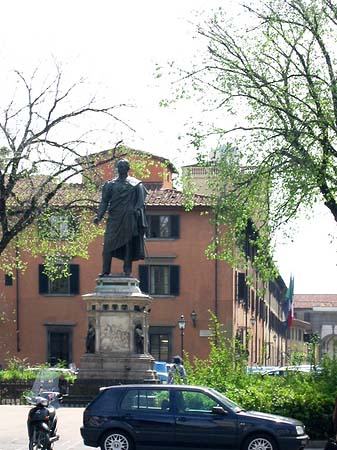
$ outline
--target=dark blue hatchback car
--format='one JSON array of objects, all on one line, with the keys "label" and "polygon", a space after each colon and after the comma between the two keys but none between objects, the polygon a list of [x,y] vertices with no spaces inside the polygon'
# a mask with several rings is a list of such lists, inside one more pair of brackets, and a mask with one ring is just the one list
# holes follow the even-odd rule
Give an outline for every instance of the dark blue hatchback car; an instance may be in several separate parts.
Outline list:
[{"label": "dark blue hatchback car", "polygon": [[258,412],[244,410],[227,398],[211,388],[182,385],[144,385],[125,385],[102,388],[99,395],[85,408],[81,433],[86,446],[99,447],[103,450],[171,450],[175,449],[206,450],[231,450],[299,450],[305,447],[309,438],[306,434],[302,423],[294,419]]}]

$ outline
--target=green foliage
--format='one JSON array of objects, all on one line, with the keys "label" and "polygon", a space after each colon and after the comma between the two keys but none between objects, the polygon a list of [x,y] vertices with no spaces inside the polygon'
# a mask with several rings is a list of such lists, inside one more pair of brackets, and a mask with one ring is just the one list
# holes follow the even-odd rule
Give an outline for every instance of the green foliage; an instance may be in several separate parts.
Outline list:
[{"label": "green foliage", "polygon": [[186,211],[190,211],[193,209],[194,205],[194,195],[196,192],[196,185],[193,180],[191,172],[188,169],[186,172],[182,174],[181,179],[184,197],[184,207]]},{"label": "green foliage", "polygon": [[45,271],[49,278],[54,279],[69,276],[68,267],[72,258],[77,257],[88,259],[89,255],[88,250],[89,244],[98,236],[104,233],[103,226],[96,227],[92,222],[92,213],[84,209],[81,210],[79,217],[70,212],[48,208],[44,212],[40,214],[38,224],[33,224],[22,231],[14,242],[9,243],[7,247],[2,253],[0,267],[8,274],[15,276],[14,269],[25,270],[25,266],[23,253],[28,252],[31,256],[36,257],[40,255],[45,255]]},{"label": "green foliage", "polygon": [[234,250],[240,243],[249,219],[254,223],[256,234],[256,254],[254,263],[264,279],[273,278],[277,272],[272,262],[273,240],[277,231],[288,237],[292,234],[291,226],[304,211],[310,212],[314,203],[323,202],[337,221],[337,179],[336,174],[337,114],[336,47],[337,35],[336,6],[329,0],[259,0],[243,2],[241,14],[232,17],[230,8],[222,8],[198,27],[197,32],[204,39],[206,55],[189,68],[178,72],[182,84],[180,93],[175,94],[177,101],[183,93],[187,99],[192,91],[199,101],[205,99],[204,110],[218,112],[215,116],[210,114],[193,127],[190,134],[197,151],[203,155],[214,147],[214,161],[208,162],[211,191],[215,193],[214,217],[219,229],[219,235],[208,249],[209,257],[227,260],[235,267],[244,262]]},{"label": "green foliage", "polygon": [[0,371],[0,381],[29,381],[35,379],[36,375],[34,375],[32,371],[28,370],[28,363],[27,358],[23,359],[16,357],[7,360],[7,369]]},{"label": "green foliage", "polygon": [[[223,259],[236,268],[247,269],[250,263],[254,263],[254,267],[259,271],[260,277],[264,280],[276,278],[277,272],[271,258],[273,251],[271,240],[271,229],[269,225],[266,207],[268,200],[269,183],[267,178],[262,176],[256,176],[252,169],[242,169],[239,165],[239,157],[236,149],[229,145],[222,149],[217,158],[216,166],[211,167],[208,180],[210,193],[212,191],[213,221],[217,225],[218,234],[207,250],[207,255],[211,258]],[[247,257],[247,246],[252,246],[254,257]],[[240,185],[240,192],[236,189]]]},{"label": "green foliage", "polygon": [[28,367],[28,362],[27,358],[22,359],[14,356],[14,357],[7,360],[7,364],[8,370],[14,370],[21,371],[21,372],[26,368]]},{"label": "green foliage", "polygon": [[188,383],[207,386],[214,388],[222,393],[245,409],[261,411],[298,419],[305,424],[307,432],[312,439],[325,439],[333,434],[332,423],[332,414],[337,391],[337,359],[331,359],[326,355],[320,363],[322,370],[309,373],[297,372],[290,372],[285,376],[263,376],[258,373],[247,374],[247,356],[244,348],[234,341],[226,336],[225,332],[214,316],[211,316],[211,327],[212,335],[210,339],[211,350],[208,359],[202,360],[196,358],[190,363],[187,359],[184,364],[187,374]]},{"label": "green foliage", "polygon": [[245,389],[239,392],[228,392],[227,395],[236,401],[247,410],[258,410],[288,417],[293,417],[303,422],[311,439],[325,438],[332,433],[332,412],[334,404],[334,396],[331,396],[321,389],[321,384],[315,373],[311,374],[296,372],[283,377],[273,377],[254,374],[250,375],[250,385]]},{"label": "green foliage", "polygon": [[337,358],[330,358],[329,355],[324,355],[319,364],[319,365],[323,369],[317,373],[317,378],[327,394],[334,398],[337,394],[337,388],[336,390],[337,382]]},{"label": "green foliage", "polygon": [[190,384],[201,384],[208,385],[225,392],[234,386],[238,388],[241,386],[243,381],[246,376],[247,354],[241,343],[236,340],[229,339],[226,332],[218,322],[215,316],[211,312],[211,326],[210,349],[209,358],[206,360],[195,358],[193,362],[193,368],[186,363],[185,364],[188,374],[188,380]]},{"label": "green foliage", "polygon": [[289,364],[292,365],[299,365],[304,364],[307,358],[307,354],[303,352],[296,351],[292,351],[290,358]]},{"label": "green foliage", "polygon": [[[57,373],[57,371],[53,372],[48,364],[42,364],[35,366],[33,370],[29,365],[27,359],[21,359],[17,357],[14,357],[7,360],[7,368],[0,371],[0,382],[13,382],[17,381],[28,382],[34,382],[39,375],[39,379],[44,379],[49,380],[51,373],[55,376]],[[76,380],[76,375],[64,371],[64,375],[68,382],[72,383]],[[65,361],[61,361],[57,364],[56,368],[65,368]]]}]

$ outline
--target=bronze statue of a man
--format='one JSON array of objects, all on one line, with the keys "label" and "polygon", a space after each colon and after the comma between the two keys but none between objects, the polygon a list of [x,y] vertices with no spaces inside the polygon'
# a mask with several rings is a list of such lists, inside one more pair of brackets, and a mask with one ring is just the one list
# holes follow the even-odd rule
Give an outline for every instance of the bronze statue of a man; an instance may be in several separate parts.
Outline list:
[{"label": "bronze statue of a man", "polygon": [[130,276],[132,269],[132,262],[137,260],[144,259],[145,254],[144,247],[144,236],[147,225],[145,213],[145,200],[147,195],[147,191],[141,182],[135,178],[128,176],[130,165],[127,159],[122,159],[117,162],[118,177],[105,183],[102,190],[102,197],[97,216],[94,220],[94,224],[98,224],[107,210],[109,215],[107,221],[103,247],[103,266],[101,276],[110,276],[111,262],[113,256],[124,261],[123,270],[125,275]]}]

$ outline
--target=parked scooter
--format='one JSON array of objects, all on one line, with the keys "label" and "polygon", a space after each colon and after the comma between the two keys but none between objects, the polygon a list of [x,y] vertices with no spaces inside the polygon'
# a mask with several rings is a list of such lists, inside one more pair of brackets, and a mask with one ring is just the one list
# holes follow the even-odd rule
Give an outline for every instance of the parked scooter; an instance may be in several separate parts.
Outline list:
[{"label": "parked scooter", "polygon": [[54,406],[50,405],[47,398],[40,396],[35,397],[27,397],[28,402],[35,406],[29,411],[27,424],[28,428],[29,444],[29,450],[51,450],[55,441],[59,439],[59,435],[57,435],[57,418]]}]

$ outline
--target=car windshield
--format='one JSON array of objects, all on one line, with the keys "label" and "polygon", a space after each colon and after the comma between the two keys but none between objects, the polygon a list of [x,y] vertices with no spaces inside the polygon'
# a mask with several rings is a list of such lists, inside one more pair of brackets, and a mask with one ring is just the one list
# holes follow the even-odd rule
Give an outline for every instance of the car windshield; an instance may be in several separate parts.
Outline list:
[{"label": "car windshield", "polygon": [[229,408],[236,412],[244,411],[244,409],[243,409],[233,401],[228,398],[219,392],[212,388],[209,388],[209,391],[218,397],[221,401],[223,403]]}]

